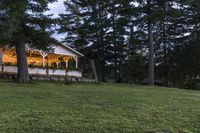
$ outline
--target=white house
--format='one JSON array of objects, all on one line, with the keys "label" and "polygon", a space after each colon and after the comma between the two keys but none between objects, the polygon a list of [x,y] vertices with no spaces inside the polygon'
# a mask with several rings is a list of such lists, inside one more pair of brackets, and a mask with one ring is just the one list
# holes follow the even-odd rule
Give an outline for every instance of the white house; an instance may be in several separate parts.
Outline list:
[{"label": "white house", "polygon": [[[81,78],[83,73],[78,70],[79,64],[79,57],[81,57],[84,55],[79,52],[65,45],[61,44],[62,45],[53,46],[49,49],[52,49],[48,52],[35,49],[31,49],[31,48],[27,46],[26,48],[27,58],[27,62],[29,66],[28,71],[31,76],[43,76],[56,77],[54,76],[64,77],[68,76],[70,77]],[[17,60],[16,53],[14,48],[7,48],[5,49],[1,48],[0,51],[0,73],[3,74],[17,74],[17,66],[16,68]],[[74,62],[74,66],[69,66],[69,61]]]}]

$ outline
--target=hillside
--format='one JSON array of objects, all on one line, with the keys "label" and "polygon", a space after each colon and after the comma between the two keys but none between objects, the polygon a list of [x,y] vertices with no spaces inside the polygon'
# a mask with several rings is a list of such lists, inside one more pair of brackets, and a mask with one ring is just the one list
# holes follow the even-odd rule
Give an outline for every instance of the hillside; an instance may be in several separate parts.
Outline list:
[{"label": "hillside", "polygon": [[0,128],[1,132],[26,132],[30,133],[57,132],[68,132],[73,133],[82,132],[96,132],[100,133],[115,132],[132,132],[139,133],[163,131],[167,131],[176,133],[179,132],[193,132],[195,133],[200,132],[200,91],[194,91],[144,86],[126,85],[98,84],[80,83],[76,83],[68,85],[60,83],[40,82],[35,82],[31,84],[20,85],[13,82],[4,81],[0,81]]}]

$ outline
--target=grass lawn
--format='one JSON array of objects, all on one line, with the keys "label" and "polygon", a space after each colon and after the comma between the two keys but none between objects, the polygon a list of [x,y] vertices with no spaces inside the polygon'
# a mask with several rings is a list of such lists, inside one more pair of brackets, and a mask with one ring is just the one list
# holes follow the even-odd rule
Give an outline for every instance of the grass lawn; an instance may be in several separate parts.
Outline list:
[{"label": "grass lawn", "polygon": [[117,133],[127,132],[144,133],[153,133],[157,131],[169,131],[175,133],[189,132],[200,133],[200,91],[195,91],[172,89],[157,87],[138,86],[128,85],[95,84],[85,83],[76,83],[69,85],[65,85],[61,83],[39,82],[35,82],[31,84],[21,85],[12,82],[4,81],[0,81],[0,132],[40,133],[47,132],[45,133],[55,132],[84,133],[91,133],[95,132],[100,133],[106,133],[110,132]]}]

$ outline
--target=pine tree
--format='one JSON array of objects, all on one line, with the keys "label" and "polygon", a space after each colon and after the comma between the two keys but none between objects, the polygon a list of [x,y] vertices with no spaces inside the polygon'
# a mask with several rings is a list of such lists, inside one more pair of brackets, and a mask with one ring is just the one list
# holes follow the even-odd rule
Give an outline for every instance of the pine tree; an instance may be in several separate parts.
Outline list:
[{"label": "pine tree", "polygon": [[66,43],[72,47],[79,49],[80,46],[81,48],[81,44],[79,44],[78,40],[80,40],[80,38],[79,29],[81,25],[81,21],[80,12],[78,4],[77,5],[75,1],[65,1],[64,3],[66,10],[64,14],[60,14],[59,24],[60,28],[59,29],[59,33],[66,33],[67,30],[67,35],[63,40],[64,43]]},{"label": "pine tree", "polygon": [[25,45],[28,44],[32,47],[34,47],[40,49],[47,49],[49,45],[57,42],[51,36],[52,32],[51,28],[53,23],[53,21],[49,15],[45,15],[44,13],[49,10],[48,9],[48,4],[55,1],[56,0],[22,0],[18,1],[8,0],[1,0],[0,3],[1,24],[0,27],[0,38],[1,44],[9,44],[9,46],[14,46],[17,54],[18,80],[19,83],[26,83],[30,81],[28,73],[27,60],[26,54]]},{"label": "pine tree", "polygon": [[[59,31],[62,33],[67,33],[67,37],[62,41],[64,41],[68,43],[80,51],[84,54],[86,58],[95,60],[97,67],[97,69],[102,81],[105,81],[105,60],[106,62],[105,56],[106,52],[105,51],[104,34],[105,36],[105,19],[106,15],[104,9],[105,11],[105,3],[104,1],[100,1],[82,0],[83,1],[76,0],[72,0],[70,3],[66,1],[65,3],[66,9],[66,13],[60,15],[61,19],[60,18],[60,23],[61,27]],[[79,13],[76,12],[76,9],[78,9]],[[79,18],[75,20],[74,18]],[[78,22],[78,26],[77,24],[76,22]],[[71,40],[71,42],[68,41]]]},{"label": "pine tree", "polygon": [[[144,66],[141,70],[145,72],[148,71],[148,84],[153,85],[156,80],[164,81],[165,85],[175,86],[178,84],[176,79],[180,79],[179,83],[186,81],[188,75],[192,75],[190,79],[196,79],[193,77],[199,77],[194,72],[198,73],[197,68],[185,71],[190,68],[187,63],[185,63],[180,59],[180,55],[189,60],[185,53],[189,53],[192,58],[196,59],[195,54],[190,53],[187,49],[193,49],[199,42],[199,31],[200,27],[199,20],[199,0],[186,0],[182,1],[178,0],[138,0],[134,1],[128,0],[124,1],[120,0],[101,1],[83,0],[71,0],[70,7],[66,11],[71,13],[61,15],[62,27],[63,27],[62,32],[69,33],[68,40],[66,37],[65,41],[70,41],[74,43],[72,45],[79,49],[84,53],[86,57],[94,59],[97,66],[97,71],[100,76],[101,81],[105,81],[105,77],[111,77],[115,79],[115,83],[119,79],[121,74],[130,78],[130,73],[127,73],[128,70],[124,70],[125,66],[128,66],[131,72],[130,65],[138,66],[131,61],[136,61],[139,56],[143,60],[140,63]],[[140,82],[144,75],[142,73],[142,77],[133,72],[133,79]],[[64,28],[72,24],[71,29]],[[149,63],[147,70],[143,70]],[[75,25],[77,19],[78,25],[78,26]],[[134,77],[138,77],[140,80],[135,79]],[[199,63],[195,59],[194,63]]]},{"label": "pine tree", "polygon": [[152,7],[151,0],[147,0],[147,6],[148,22],[148,37],[149,53],[149,59],[148,74],[148,79],[149,85],[154,85],[154,64],[155,66],[154,61],[154,49],[153,34],[153,18]]},{"label": "pine tree", "polygon": [[[70,41],[72,34],[75,38],[72,39],[73,44],[72,45],[84,53],[85,56],[89,58],[94,59],[97,65],[97,69],[102,81],[105,81],[105,77],[110,75],[115,78],[115,82],[117,82],[119,67],[121,61],[123,60],[125,51],[125,40],[124,36],[125,32],[125,25],[122,18],[123,17],[118,9],[122,7],[122,3],[119,1],[96,1],[84,0],[86,1],[72,0],[70,4],[65,4],[67,9],[66,8],[66,13],[61,15],[60,23],[61,27],[60,32],[68,34],[64,41]],[[74,25],[74,18],[76,18],[78,17],[80,21],[79,26],[69,26],[70,24]],[[79,9],[79,13],[77,15],[76,11],[70,9],[75,6]],[[111,72],[107,70],[115,70]],[[65,28],[70,27],[72,28]]]}]

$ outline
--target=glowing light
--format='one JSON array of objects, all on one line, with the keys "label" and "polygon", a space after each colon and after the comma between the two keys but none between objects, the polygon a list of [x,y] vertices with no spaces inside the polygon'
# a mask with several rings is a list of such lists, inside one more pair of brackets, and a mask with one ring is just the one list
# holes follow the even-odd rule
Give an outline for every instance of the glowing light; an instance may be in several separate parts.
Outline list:
[{"label": "glowing light", "polygon": [[[43,58],[39,52],[37,51],[27,51],[27,61],[28,65],[42,66],[43,62]],[[68,61],[73,59],[73,57],[69,56],[58,55],[54,54],[48,54],[48,55],[45,59],[45,64],[51,65],[52,64],[58,64],[62,61],[60,61],[60,57],[62,57],[65,62],[69,62]],[[16,65],[17,63],[17,58],[16,54],[15,49],[8,49],[3,52],[3,62],[6,63],[13,64],[11,65]]]}]

